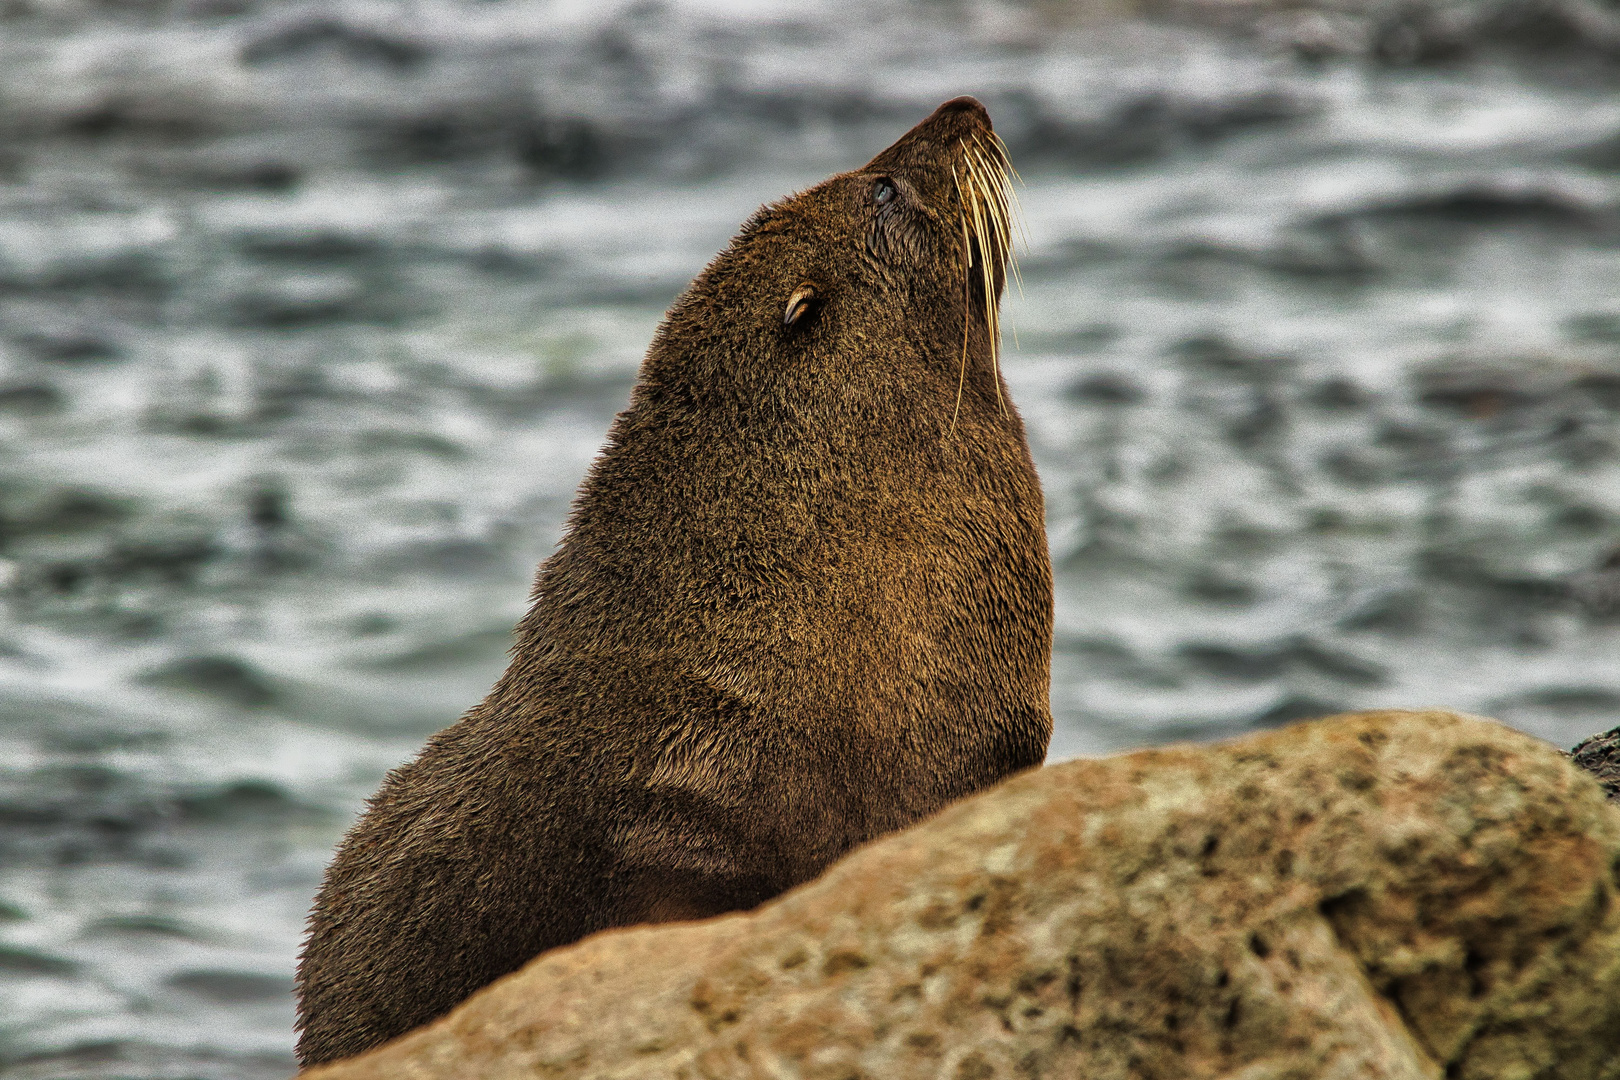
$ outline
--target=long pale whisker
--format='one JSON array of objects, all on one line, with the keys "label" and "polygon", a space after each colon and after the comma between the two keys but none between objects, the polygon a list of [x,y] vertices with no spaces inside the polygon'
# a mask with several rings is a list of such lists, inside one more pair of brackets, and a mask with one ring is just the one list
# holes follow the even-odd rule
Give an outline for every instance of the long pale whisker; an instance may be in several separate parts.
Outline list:
[{"label": "long pale whisker", "polygon": [[988,210],[995,220],[995,224],[999,233],[1004,220],[1000,203],[998,187],[994,182],[995,171],[983,153],[981,148],[975,139],[975,144],[967,148],[968,154],[974,166],[974,173]]},{"label": "long pale whisker", "polygon": [[[972,133],[961,141],[960,160],[951,165],[952,180],[957,194],[964,257],[970,259],[975,242],[980,251],[980,282],[983,289],[984,316],[999,408],[1005,415],[1006,405],[1000,383],[1000,312],[994,277],[998,270],[1011,278],[1022,295],[1023,284],[1015,253],[1015,237],[1028,246],[1028,238],[1013,181],[1024,182],[1011,165],[1005,142],[994,132]],[[970,278],[964,280],[964,322],[957,391],[950,430],[954,435],[964,397],[971,328],[972,307]],[[1018,333],[1012,328],[1016,346]]]},{"label": "long pale whisker", "polygon": [[[1029,239],[1015,190],[1010,179],[1024,183],[1011,162],[1005,143],[997,133],[989,131],[987,144],[976,132],[971,137],[973,145],[969,148],[977,159],[981,174],[992,192],[991,205],[1005,257],[1005,268],[1022,297],[1024,292],[1013,239],[1015,232],[1027,248]],[[1019,345],[1016,326],[1012,326],[1015,348]]]},{"label": "long pale whisker", "polygon": [[[974,149],[985,172],[994,177],[995,203],[998,218],[997,223],[1005,254],[1005,267],[1022,298],[1024,292],[1013,240],[1015,226],[1027,247],[1029,238],[1024,230],[1021,213],[1015,214],[1016,196],[1008,179],[1011,166],[1006,154],[1005,145],[994,132],[989,132],[993,143],[987,147],[979,138],[977,134],[973,135]],[[1017,346],[1017,332],[1014,326],[1013,333]]]},{"label": "long pale whisker", "polygon": [[974,147],[974,154],[978,160],[980,175],[986,186],[992,187],[992,196],[988,201],[989,207],[1002,253],[1009,264],[1013,263],[1010,211],[1006,198],[1007,192],[1005,173],[990,162],[980,147]]},{"label": "long pale whisker", "polygon": [[[1005,413],[1005,404],[1001,392],[999,372],[999,347],[1000,343],[999,306],[994,290],[994,271],[991,264],[992,259],[1000,255],[999,244],[1001,237],[994,215],[994,202],[985,177],[977,169],[970,168],[970,174],[975,184],[974,216],[975,228],[980,240],[981,258],[981,276],[984,292],[985,318],[989,340],[996,392],[999,410]],[[993,241],[998,243],[997,249],[990,246]]]},{"label": "long pale whisker", "polygon": [[[991,161],[991,166],[1001,182],[997,184],[997,194],[1009,238],[1008,251],[1009,269],[1022,294],[1021,276],[1018,271],[1014,246],[1009,242],[1014,233],[1021,239],[1025,247],[1029,247],[1029,239],[1016,191],[1008,177],[1023,185],[1023,180],[1011,164],[1005,144],[998,134],[992,131],[988,133],[992,143],[988,148],[979,142],[979,148]],[[973,137],[978,143],[978,135]]]},{"label": "long pale whisker", "polygon": [[980,259],[981,273],[985,275],[986,284],[990,283],[989,264],[995,253],[989,245],[990,237],[990,226],[987,220],[988,208],[984,203],[981,179],[969,158],[967,164],[973,197],[970,205],[974,234],[980,243]]},{"label": "long pale whisker", "polygon": [[997,249],[993,254],[1000,256],[1004,253],[1007,234],[1004,205],[995,197],[996,190],[991,179],[990,167],[976,149],[971,149],[969,163],[977,194],[976,205],[981,206],[990,230],[989,239],[995,240]]},{"label": "long pale whisker", "polygon": [[[970,325],[970,291],[964,274],[964,321],[958,383],[952,418],[947,438],[953,437],[960,410],[965,383]],[[955,167],[952,164],[952,177],[958,196],[959,203],[965,208],[967,200]],[[970,249],[970,241],[965,211],[961,215],[964,258]]]},{"label": "long pale whisker", "polygon": [[1003,230],[1003,219],[998,217],[994,190],[986,174],[990,170],[976,147],[967,144],[964,159],[973,193],[972,211],[975,234],[979,238],[981,278],[984,295],[985,316],[999,409],[1005,413],[1005,403],[1001,391],[999,373],[999,346],[1000,342],[999,307],[995,294],[991,259],[1005,253],[1006,234]]},{"label": "long pale whisker", "polygon": [[975,136],[972,150],[982,168],[983,174],[990,183],[994,200],[1003,212],[1006,208],[1008,185],[1006,181],[1007,166],[1004,154],[997,148],[987,146]]}]

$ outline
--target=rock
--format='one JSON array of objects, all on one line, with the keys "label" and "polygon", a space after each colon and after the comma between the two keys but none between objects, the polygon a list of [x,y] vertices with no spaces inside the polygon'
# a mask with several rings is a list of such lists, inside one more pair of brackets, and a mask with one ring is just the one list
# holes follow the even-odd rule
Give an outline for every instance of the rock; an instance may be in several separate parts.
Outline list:
[{"label": "rock", "polygon": [[1434,711],[1354,713],[1215,746],[1183,746],[1037,769],[849,856],[816,881],[754,911],[702,922],[612,931],[545,955],[475,996],[444,1019],[356,1059],[311,1070],[305,1080],[558,1077],[897,1078],[1086,1077],[1090,1080],[1202,1077],[1241,1080],[1620,1078],[1620,811],[1554,748],[1490,722]]},{"label": "rock", "polygon": [[1584,740],[1571,751],[1571,758],[1575,763],[1595,776],[1606,792],[1610,801],[1620,803],[1620,726],[1605,733],[1592,736]]}]

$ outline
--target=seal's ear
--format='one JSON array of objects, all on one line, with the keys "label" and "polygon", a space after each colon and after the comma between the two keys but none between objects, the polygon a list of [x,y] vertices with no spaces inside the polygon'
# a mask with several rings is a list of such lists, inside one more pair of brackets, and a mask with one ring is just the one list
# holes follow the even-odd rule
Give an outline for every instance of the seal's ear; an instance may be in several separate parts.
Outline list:
[{"label": "seal's ear", "polygon": [[801,323],[818,305],[820,299],[816,288],[808,283],[802,283],[791,295],[787,302],[783,318],[783,327],[792,328]]}]

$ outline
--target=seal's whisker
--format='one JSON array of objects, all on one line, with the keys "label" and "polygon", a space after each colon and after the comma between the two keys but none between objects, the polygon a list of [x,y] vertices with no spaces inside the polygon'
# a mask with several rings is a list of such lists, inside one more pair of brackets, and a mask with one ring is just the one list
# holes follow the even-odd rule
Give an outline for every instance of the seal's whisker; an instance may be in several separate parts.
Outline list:
[{"label": "seal's whisker", "polygon": [[975,171],[984,189],[985,203],[995,229],[995,237],[1000,246],[998,253],[1006,263],[1012,264],[1011,239],[1012,232],[1004,171],[994,164],[982,145],[977,143],[968,149],[976,164]]},{"label": "seal's whisker", "polygon": [[[1013,252],[1014,221],[1020,233],[1025,224],[1013,214],[1013,187],[1008,182],[1008,173],[1011,169],[1000,141],[1000,137],[991,132],[991,138],[996,138],[996,146],[987,147],[974,136],[975,153],[985,176],[994,176],[990,183],[993,194],[991,205],[995,209],[996,229],[1006,263],[1020,296],[1024,295],[1024,280],[1017,267],[1017,258]],[[1024,244],[1029,247],[1029,236],[1025,235]]]},{"label": "seal's whisker", "polygon": [[1001,222],[1007,241],[1005,250],[1008,269],[1022,297],[1023,289],[1012,238],[1014,233],[1021,238],[1027,250],[1029,239],[1015,191],[1008,177],[1022,183],[1022,178],[1011,165],[1005,146],[999,135],[992,131],[989,135],[991,142],[987,147],[975,133],[973,137],[988,172],[997,179],[995,186],[996,201],[1001,214]]},{"label": "seal's whisker", "polygon": [[987,146],[975,136],[972,150],[987,179],[990,180],[988,193],[996,204],[1004,224],[1006,219],[1007,185],[1005,179],[1007,165],[1003,156],[999,150]]},{"label": "seal's whisker", "polygon": [[996,322],[997,308],[989,264],[995,253],[991,246],[984,212],[989,208],[981,206],[985,198],[984,181],[975,163],[971,146],[964,146],[964,162],[969,180],[970,198],[966,208],[970,218],[973,233],[979,244],[981,286],[984,291],[984,311],[993,369],[999,373],[998,356],[999,328]]},{"label": "seal's whisker", "polygon": [[[1014,235],[1021,238],[1025,247],[1029,247],[1029,239],[1015,190],[1010,180],[1024,181],[1011,164],[1005,143],[997,133],[990,131],[986,143],[976,132],[972,137],[976,153],[985,174],[992,179],[991,184],[994,195],[993,204],[996,211],[1005,260],[1005,268],[1022,298],[1024,294],[1021,274],[1016,257],[1016,246],[1013,242]],[[1016,349],[1020,345],[1015,325],[1011,327]]]},{"label": "seal's whisker", "polygon": [[[989,132],[992,142],[987,146],[975,137],[976,145],[986,172],[992,181],[1004,272],[1009,274],[1022,297],[1023,288],[1013,243],[1015,216],[1013,212],[1013,191],[1008,179],[1010,167],[1004,145],[994,132]],[[1019,344],[1015,325],[1012,330],[1016,348]]]},{"label": "seal's whisker", "polygon": [[999,410],[1005,412],[999,369],[999,305],[995,290],[992,259],[1004,259],[1006,250],[1004,218],[999,215],[1002,209],[995,197],[995,189],[987,175],[989,167],[976,146],[964,143],[964,163],[967,169],[972,197],[969,202],[975,236],[979,239],[981,280],[984,293],[984,310]]},{"label": "seal's whisker", "polygon": [[[989,133],[995,154],[1000,164],[1005,171],[1018,185],[1027,187],[1021,176],[1011,162],[1011,156],[1005,143],[997,133],[993,131]],[[1009,189],[1009,194],[1013,193]]]},{"label": "seal's whisker", "polygon": [[992,168],[986,159],[979,144],[975,141],[967,150],[969,161],[976,183],[977,201],[982,202],[989,217],[993,220],[999,234],[1002,223],[1001,206],[995,184],[991,178],[993,174]]},{"label": "seal's whisker", "polygon": [[959,387],[952,420],[953,431],[960,412],[971,322],[971,279],[975,245],[979,260],[979,281],[983,291],[983,311],[999,408],[1006,410],[1000,375],[1000,318],[997,273],[1010,277],[1022,295],[1023,285],[1014,250],[1014,235],[1027,238],[1011,182],[1018,174],[1012,169],[1004,142],[993,132],[973,132],[960,141],[960,160],[950,166],[957,196],[966,272],[963,349],[959,370]]},{"label": "seal's whisker", "polygon": [[[967,284],[967,271],[970,258],[971,242],[964,210],[960,218],[962,228],[964,271],[964,285],[963,289],[964,315],[958,384],[951,422],[947,438],[953,436],[960,410],[965,381],[970,323],[970,290]],[[965,207],[967,201],[954,163],[951,168],[952,176],[960,204]]]}]

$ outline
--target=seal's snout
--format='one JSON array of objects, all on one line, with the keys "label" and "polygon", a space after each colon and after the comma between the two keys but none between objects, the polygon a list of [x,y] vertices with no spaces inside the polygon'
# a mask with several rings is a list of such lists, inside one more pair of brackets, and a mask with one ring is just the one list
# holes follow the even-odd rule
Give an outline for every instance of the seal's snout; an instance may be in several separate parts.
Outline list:
[{"label": "seal's snout", "polygon": [[994,134],[988,111],[981,102],[970,96],[959,96],[944,103],[892,145],[874,158],[866,167],[866,171],[881,171],[912,166],[937,167],[947,160],[947,156],[955,153],[963,141]]},{"label": "seal's snout", "polygon": [[975,97],[964,95],[952,99],[944,103],[936,109],[935,116],[947,115],[954,113],[967,113],[972,114],[974,118],[987,125],[989,124],[989,115],[985,107]]},{"label": "seal's snout", "polygon": [[941,104],[928,118],[918,125],[918,129],[939,130],[953,134],[976,129],[988,130],[992,128],[989,113],[982,103],[973,97],[963,95]]}]

